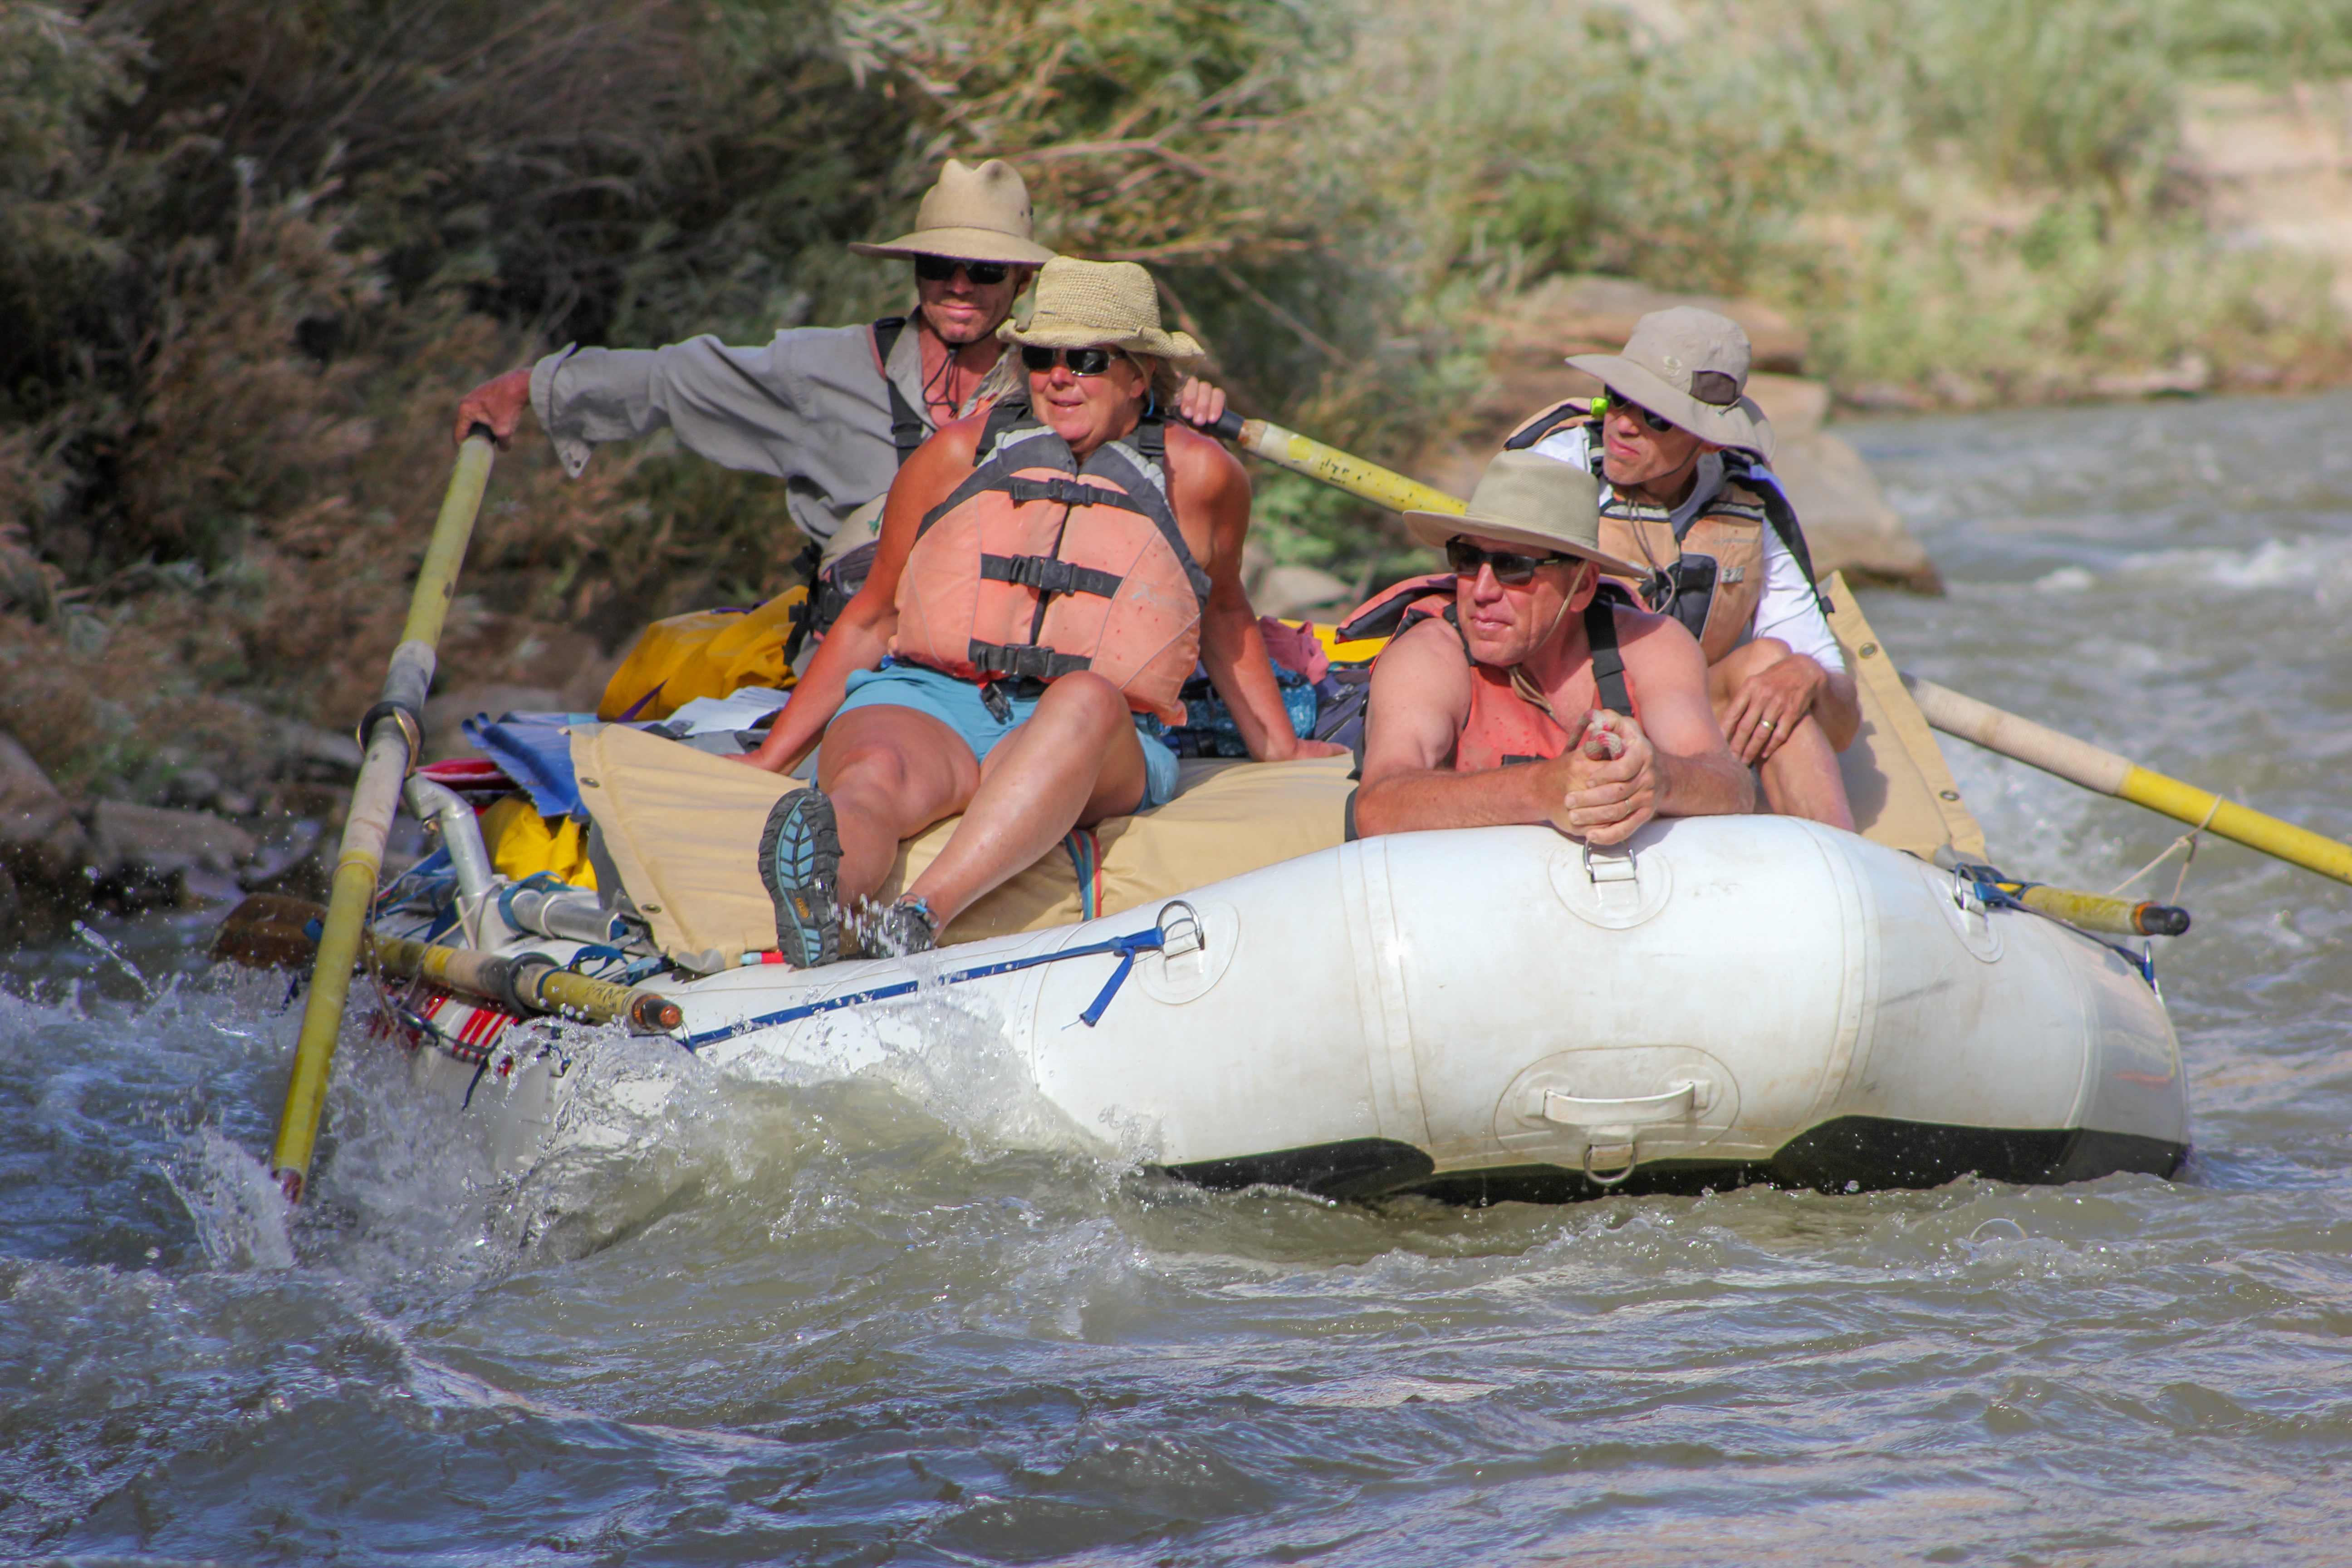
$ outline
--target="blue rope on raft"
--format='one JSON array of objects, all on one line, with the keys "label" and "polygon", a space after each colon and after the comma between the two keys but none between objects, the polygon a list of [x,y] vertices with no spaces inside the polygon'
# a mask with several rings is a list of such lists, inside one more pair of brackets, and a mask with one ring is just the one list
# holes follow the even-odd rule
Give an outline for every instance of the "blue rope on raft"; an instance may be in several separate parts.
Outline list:
[{"label": "blue rope on raft", "polygon": [[[1033,955],[942,974],[938,984],[951,984],[1011,973],[1060,961],[1097,955],[1117,954],[1120,961],[1108,981],[1077,1021],[1094,1028],[1126,981],[1139,954],[1163,949],[1168,937],[1158,925],[1140,931],[1051,953]],[[784,1025],[820,1014],[912,994],[923,983],[910,980],[865,991],[845,994],[738,1022],[721,1029],[688,1037],[684,1043],[689,1052],[752,1031]]]},{"label": "blue rope on raft", "polygon": [[1071,831],[1062,842],[1071,860],[1078,885],[1082,921],[1092,921],[1100,915],[1100,842],[1090,829],[1077,828]]}]

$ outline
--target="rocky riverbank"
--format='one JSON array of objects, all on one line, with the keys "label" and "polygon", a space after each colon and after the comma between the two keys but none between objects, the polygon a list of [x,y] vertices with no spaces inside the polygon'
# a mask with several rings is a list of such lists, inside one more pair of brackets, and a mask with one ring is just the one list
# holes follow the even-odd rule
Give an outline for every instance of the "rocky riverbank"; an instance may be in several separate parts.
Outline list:
[{"label": "rocky riverbank", "polygon": [[230,778],[199,763],[162,771],[149,800],[68,795],[16,738],[0,731],[0,945],[53,941],[91,912],[128,914],[158,908],[226,904],[252,891],[275,891],[322,897],[332,848],[362,756],[352,738],[308,725],[283,726],[275,751]]}]

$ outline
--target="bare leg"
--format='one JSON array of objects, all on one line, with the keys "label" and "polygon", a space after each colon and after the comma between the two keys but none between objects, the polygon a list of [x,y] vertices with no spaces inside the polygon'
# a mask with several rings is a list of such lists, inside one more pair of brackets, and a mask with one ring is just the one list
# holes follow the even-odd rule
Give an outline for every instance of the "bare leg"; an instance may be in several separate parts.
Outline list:
[{"label": "bare leg", "polygon": [[1819,723],[1810,714],[1798,724],[1779,748],[1759,768],[1764,800],[1773,813],[1805,818],[1853,832],[1854,825],[1837,758]]},{"label": "bare leg", "polygon": [[[1815,718],[1808,712],[1770,747],[1750,730],[1744,757],[1757,767],[1762,787],[1759,809],[1806,818],[1851,831],[1854,826],[1835,751]],[[1751,679],[1790,655],[1785,644],[1767,637],[1741,646],[1709,669],[1709,693],[1718,721],[1730,730],[1728,713],[1739,691]],[[1743,736],[1729,736],[1736,752],[1741,752]]]},{"label": "bare leg", "polygon": [[917,710],[890,706],[859,708],[837,718],[824,734],[818,783],[833,802],[841,844],[837,894],[843,902],[872,895],[891,873],[901,840],[964,808],[980,784],[981,770],[969,744],[946,724]]},{"label": "bare leg", "polygon": [[1117,689],[1097,676],[1083,674],[1062,678],[1048,688],[1031,717],[992,752],[952,839],[907,892],[925,900],[941,928],[981,896],[1045,856],[1073,826],[1131,810],[1141,801],[1146,783],[1144,761],[1129,709]]}]

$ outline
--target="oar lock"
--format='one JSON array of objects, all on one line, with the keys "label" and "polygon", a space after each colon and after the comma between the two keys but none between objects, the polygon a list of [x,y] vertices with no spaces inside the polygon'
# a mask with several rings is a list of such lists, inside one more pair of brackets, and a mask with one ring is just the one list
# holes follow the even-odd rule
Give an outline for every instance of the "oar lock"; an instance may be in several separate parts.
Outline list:
[{"label": "oar lock", "polygon": [[2191,926],[2191,913],[2183,908],[2016,880],[1990,867],[1963,864],[1953,867],[1953,903],[1965,913],[1980,915],[1990,909],[2013,909],[2037,914],[2087,932],[2123,936],[2175,937],[2186,934]]}]

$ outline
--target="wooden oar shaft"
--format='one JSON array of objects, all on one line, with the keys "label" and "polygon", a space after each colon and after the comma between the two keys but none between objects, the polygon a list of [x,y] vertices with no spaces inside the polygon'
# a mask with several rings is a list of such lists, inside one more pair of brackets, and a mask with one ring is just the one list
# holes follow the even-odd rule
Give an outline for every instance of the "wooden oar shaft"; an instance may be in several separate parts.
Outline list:
[{"label": "wooden oar shaft", "polygon": [[1238,431],[1230,437],[1257,457],[1324,482],[1386,510],[1434,511],[1459,515],[1466,510],[1463,500],[1416,480],[1263,420],[1239,421]]},{"label": "wooden oar shaft", "polygon": [[477,433],[463,443],[416,582],[402,640],[392,655],[380,701],[364,722],[365,755],[349,809],[272,1158],[272,1172],[290,1201],[299,1201],[310,1170],[331,1065],[362,936],[380,877],[383,849],[418,739],[419,720],[435,669],[437,642],[490,471],[496,447],[487,435]]},{"label": "wooden oar shaft", "polygon": [[2095,791],[2137,804],[2334,879],[2352,884],[2352,847],[2229,801],[2210,792],[2140,766],[2119,755],[1906,673],[1901,678],[1932,727]]}]

